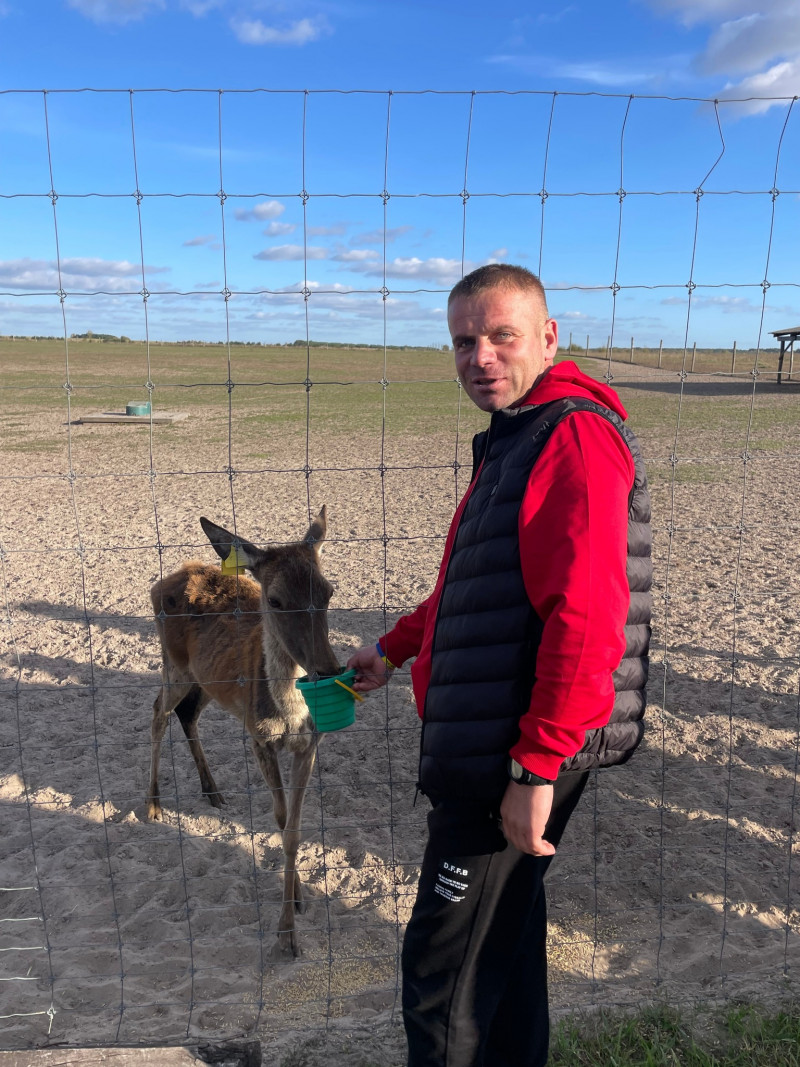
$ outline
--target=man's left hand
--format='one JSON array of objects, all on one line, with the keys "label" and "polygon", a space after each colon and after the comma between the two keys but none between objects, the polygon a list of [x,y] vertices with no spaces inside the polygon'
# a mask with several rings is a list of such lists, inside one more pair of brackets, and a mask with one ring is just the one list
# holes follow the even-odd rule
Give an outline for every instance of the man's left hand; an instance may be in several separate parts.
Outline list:
[{"label": "man's left hand", "polygon": [[554,790],[552,785],[523,785],[510,781],[507,787],[500,809],[502,831],[508,842],[522,852],[538,856],[549,856],[555,854],[556,848],[542,837],[552,808]]}]

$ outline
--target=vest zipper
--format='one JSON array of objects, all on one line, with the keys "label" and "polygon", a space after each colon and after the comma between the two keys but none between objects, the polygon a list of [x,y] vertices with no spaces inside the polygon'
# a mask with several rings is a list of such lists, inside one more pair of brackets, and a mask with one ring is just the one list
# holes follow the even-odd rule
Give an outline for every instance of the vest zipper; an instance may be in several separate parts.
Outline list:
[{"label": "vest zipper", "polygon": [[[415,793],[413,805],[415,806],[419,794],[427,795],[421,785],[424,736],[426,721],[428,696],[430,687],[430,681],[426,691],[421,724],[418,767],[418,779],[415,785]],[[469,486],[468,492],[470,496],[476,485],[484,462],[488,454],[494,420],[493,416],[487,432],[483,456],[479,468]],[[447,578],[456,546],[457,537],[465,513],[463,512],[454,537],[442,585],[442,596],[446,586]],[[437,606],[437,613],[432,633],[431,644],[431,662],[433,655],[433,646],[439,619],[442,598],[440,597]]]}]

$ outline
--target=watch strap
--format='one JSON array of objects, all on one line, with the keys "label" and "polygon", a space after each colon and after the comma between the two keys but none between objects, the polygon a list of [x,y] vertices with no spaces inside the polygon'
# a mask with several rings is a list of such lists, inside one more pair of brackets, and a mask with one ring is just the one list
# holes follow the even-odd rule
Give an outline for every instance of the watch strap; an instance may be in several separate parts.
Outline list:
[{"label": "watch strap", "polygon": [[508,771],[510,779],[518,784],[531,786],[538,785],[553,785],[555,780],[548,779],[538,775],[528,770],[512,758],[509,758],[508,765]]}]

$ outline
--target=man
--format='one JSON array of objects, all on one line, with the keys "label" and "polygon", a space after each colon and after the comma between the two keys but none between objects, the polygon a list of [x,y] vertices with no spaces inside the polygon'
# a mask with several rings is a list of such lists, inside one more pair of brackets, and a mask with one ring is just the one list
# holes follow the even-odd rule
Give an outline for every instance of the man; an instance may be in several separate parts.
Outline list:
[{"label": "man", "polygon": [[498,263],[477,269],[456,285],[449,298],[448,319],[460,381],[474,404],[491,415],[490,429],[475,438],[473,478],[451,524],[434,593],[373,646],[359,650],[347,664],[358,671],[355,687],[365,692],[384,684],[393,668],[416,656],[411,675],[422,723],[419,787],[433,803],[417,898],[403,945],[403,1008],[411,1067],[539,1067],[548,1059],[545,872],[592,768],[626,761],[641,739],[650,619],[650,514],[644,470],[636,440],[623,424],[626,414],[616,394],[566,362],[553,367],[558,345],[558,324],[549,316],[540,280],[523,268]]}]

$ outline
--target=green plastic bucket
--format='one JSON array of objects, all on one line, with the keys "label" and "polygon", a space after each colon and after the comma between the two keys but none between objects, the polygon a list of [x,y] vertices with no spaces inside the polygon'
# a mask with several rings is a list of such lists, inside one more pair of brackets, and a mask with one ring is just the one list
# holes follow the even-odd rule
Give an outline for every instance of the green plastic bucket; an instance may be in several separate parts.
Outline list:
[{"label": "green plastic bucket", "polygon": [[126,415],[131,416],[149,416],[151,413],[151,404],[148,400],[147,402],[128,402],[126,405]]},{"label": "green plastic bucket", "polygon": [[295,686],[303,695],[316,728],[320,732],[328,732],[342,729],[355,723],[355,697],[351,687],[357,672],[353,668],[337,675],[319,679],[315,682],[309,681],[308,675],[296,680]]}]

